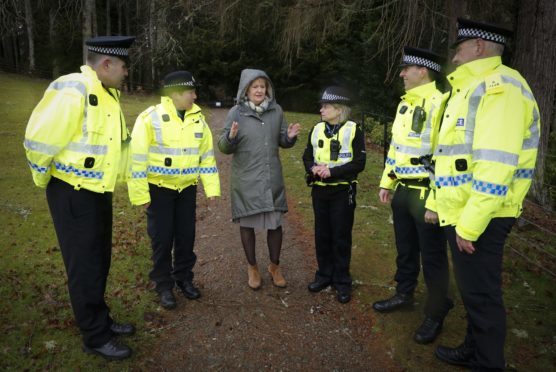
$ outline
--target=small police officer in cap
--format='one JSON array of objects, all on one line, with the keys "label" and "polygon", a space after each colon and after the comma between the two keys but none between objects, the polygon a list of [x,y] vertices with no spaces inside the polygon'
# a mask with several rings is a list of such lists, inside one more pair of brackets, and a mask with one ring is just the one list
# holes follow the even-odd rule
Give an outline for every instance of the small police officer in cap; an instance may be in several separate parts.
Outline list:
[{"label": "small police officer in cap", "polygon": [[529,190],[534,172],[540,133],[539,110],[531,89],[519,72],[502,64],[501,56],[511,31],[497,26],[458,18],[458,31],[455,54],[452,60],[457,69],[447,77],[452,87],[452,94],[444,113],[437,146],[434,153],[436,197],[434,220],[438,219],[445,232],[452,251],[452,259],[457,282],[467,314],[467,331],[464,343],[454,348],[439,346],[435,356],[448,363],[467,366],[477,370],[501,371],[505,368],[504,349],[506,330],[506,316],[502,296],[502,266],[505,241],[516,219],[521,214],[523,200]]},{"label": "small police officer in cap", "polygon": [[363,130],[354,122],[349,120],[351,99],[346,89],[336,86],[330,86],[325,89],[320,100],[321,106],[320,112],[322,120],[313,127],[309,134],[308,142],[302,157],[307,175],[308,185],[312,187],[312,199],[315,218],[315,245],[318,268],[313,281],[307,286],[310,292],[319,292],[331,285],[337,290],[337,300],[341,303],[348,303],[351,299],[352,278],[349,271],[352,245],[352,231],[356,201],[357,175],[365,169],[366,155]]},{"label": "small police officer in cap", "polygon": [[136,38],[129,36],[100,36],[86,41],[88,52],[85,66],[81,66],[81,72],[62,76],[51,83],[32,114],[26,129],[24,145],[29,166],[35,183],[38,187],[46,188],[46,195],[68,277],[68,290],[76,323],[83,336],[83,351],[100,355],[108,359],[123,359],[131,356],[131,349],[117,340],[114,336],[134,334],[135,329],[132,325],[116,323],[112,318],[104,297],[111,260],[112,220],[112,194],[117,180],[124,180],[127,167],[129,135],[120,106],[120,93],[118,89],[127,75],[128,49]]},{"label": "small police officer in cap", "polygon": [[133,128],[131,145],[132,151],[132,175],[128,183],[129,196],[132,204],[145,206],[147,213],[147,229],[152,241],[153,258],[153,267],[149,275],[155,283],[161,306],[167,309],[176,308],[176,300],[172,291],[176,285],[187,299],[196,299],[200,297],[200,291],[193,284],[193,268],[197,258],[194,252],[197,185],[200,178],[202,182],[206,196],[211,200],[220,195],[220,182],[213,149],[212,135],[199,106],[195,105],[197,83],[189,71],[176,71],[166,75],[160,104],[150,107],[139,115]]},{"label": "small police officer in cap", "polygon": [[446,60],[429,50],[410,47],[405,47],[401,67],[400,77],[404,80],[405,93],[398,107],[392,130],[392,139],[380,185],[379,198],[382,203],[390,203],[390,192],[395,190],[391,203],[397,251],[395,279],[397,283],[396,293],[393,297],[375,302],[372,307],[378,312],[388,312],[413,306],[415,290],[421,266],[428,292],[424,310],[425,319],[414,335],[414,340],[419,343],[431,343],[441,331],[444,318],[454,304],[448,297],[449,270],[446,239],[438,223],[430,224],[425,222],[425,203],[431,191],[429,174],[432,169],[427,169],[420,160],[431,155],[436,144],[442,112],[446,99],[438,89],[435,82]]}]

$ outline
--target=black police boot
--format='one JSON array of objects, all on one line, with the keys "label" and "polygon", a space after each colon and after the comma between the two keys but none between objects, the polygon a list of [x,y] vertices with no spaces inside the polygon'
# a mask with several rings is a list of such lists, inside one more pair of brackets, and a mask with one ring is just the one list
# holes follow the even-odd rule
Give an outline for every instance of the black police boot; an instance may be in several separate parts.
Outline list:
[{"label": "black police boot", "polygon": [[111,326],[110,325],[110,329],[114,334],[119,335],[133,335],[136,331],[134,326],[131,324],[126,324],[113,322]]},{"label": "black police boot", "polygon": [[319,292],[327,288],[331,283],[328,281],[321,279],[317,279],[309,284],[308,286],[308,290],[311,292]]},{"label": "black police boot", "polygon": [[408,294],[396,293],[394,296],[388,299],[379,301],[373,303],[373,309],[379,312],[387,312],[399,309],[407,309],[412,308],[414,301],[413,294]]},{"label": "black police boot", "polygon": [[88,347],[83,344],[83,351],[90,354],[94,354],[99,355],[109,360],[120,360],[125,359],[130,357],[132,353],[132,349],[126,345],[119,342],[116,338],[113,338],[105,344],[99,347],[95,348]]},{"label": "black police boot", "polygon": [[177,285],[180,289],[185,297],[192,300],[197,299],[201,297],[201,294],[198,288],[195,287],[191,281],[185,281],[183,282],[178,282],[176,283]]},{"label": "black police boot", "polygon": [[347,287],[349,288],[338,288],[337,291],[337,301],[343,304],[348,303],[351,299],[351,288]]},{"label": "black police boot", "polygon": [[430,343],[434,341],[441,331],[443,323],[442,321],[437,321],[429,317],[426,317],[420,327],[416,331],[414,336],[414,340],[418,343],[422,344],[426,344]]},{"label": "black police boot", "polygon": [[454,365],[464,366],[468,367],[472,367],[472,362],[474,358],[474,349],[468,345],[465,342],[457,347],[453,348],[442,346],[438,346],[435,352],[435,356],[442,361]]},{"label": "black police boot", "polygon": [[173,293],[171,289],[166,289],[168,290],[162,290],[159,294],[160,305],[164,308],[167,309],[172,309],[176,307],[177,305],[176,300]]}]

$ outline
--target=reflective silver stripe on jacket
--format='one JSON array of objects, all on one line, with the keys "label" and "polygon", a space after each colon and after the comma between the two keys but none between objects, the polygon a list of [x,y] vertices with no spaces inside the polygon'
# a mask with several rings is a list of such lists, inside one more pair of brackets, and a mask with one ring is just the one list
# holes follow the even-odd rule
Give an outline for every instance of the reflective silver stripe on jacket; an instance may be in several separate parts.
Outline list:
[{"label": "reflective silver stripe on jacket", "polygon": [[71,142],[67,145],[66,149],[70,151],[87,154],[96,155],[103,155],[107,154],[108,145],[95,145],[84,143]]},{"label": "reflective silver stripe on jacket", "polygon": [[58,146],[48,144],[31,140],[27,139],[24,140],[24,145],[27,149],[38,152],[48,155],[53,156],[57,154],[61,151],[61,148]]},{"label": "reflective silver stripe on jacket", "polygon": [[435,156],[469,155],[472,153],[472,145],[477,111],[481,100],[485,93],[485,88],[486,84],[483,82],[474,90],[469,99],[469,105],[466,119],[464,143],[463,144],[447,145],[438,145],[434,153]]},{"label": "reflective silver stripe on jacket", "polygon": [[519,89],[520,89],[523,96],[530,100],[535,101],[535,99],[532,93],[528,90],[526,88],[520,81],[510,76],[505,75],[501,75],[501,78],[504,83],[508,83],[513,85]]},{"label": "reflective silver stripe on jacket", "polygon": [[207,158],[207,157],[214,156],[214,150],[209,150],[207,151],[202,155],[200,159],[203,160]]},{"label": "reflective silver stripe on jacket", "polygon": [[531,125],[529,128],[530,134],[530,138],[524,140],[522,145],[522,149],[526,150],[527,149],[533,149],[538,148],[539,140],[540,136],[538,123],[539,121],[539,113],[536,106],[533,109],[533,120]]},{"label": "reflective silver stripe on jacket", "polygon": [[399,144],[392,141],[392,144],[397,152],[398,152],[409,155],[413,155],[418,156],[425,155],[429,152],[424,151],[422,147],[420,148],[402,145]]},{"label": "reflective silver stripe on jacket", "polygon": [[431,153],[431,144],[432,122],[432,114],[436,106],[432,104],[427,116],[427,120],[425,125],[425,129],[423,131],[421,135],[421,149],[423,153],[422,155],[429,154]]},{"label": "reflective silver stripe on jacket", "polygon": [[150,146],[149,148],[149,152],[154,153],[168,155],[194,155],[199,154],[199,149],[197,148],[173,148],[165,147],[161,145],[157,146]]},{"label": "reflective silver stripe on jacket", "polygon": [[499,150],[485,149],[481,149],[479,150],[473,150],[473,160],[484,160],[496,162],[512,166],[518,166],[519,155],[508,152]]},{"label": "reflective silver stripe on jacket", "polygon": [[145,162],[148,160],[148,156],[145,154],[134,154],[133,153],[132,158],[134,161]]},{"label": "reflective silver stripe on jacket", "polygon": [[160,122],[158,113],[157,112],[155,108],[150,114],[154,131],[155,131],[155,135],[156,141],[161,147],[163,146],[161,122]]},{"label": "reflective silver stripe on jacket", "polygon": [[80,92],[84,98],[84,107],[83,116],[84,114],[82,125],[82,138],[81,142],[86,142],[88,136],[87,125],[87,117],[88,105],[87,92],[86,85],[79,81],[55,81],[50,84],[49,89],[60,90],[68,88],[69,89],[73,88]]}]

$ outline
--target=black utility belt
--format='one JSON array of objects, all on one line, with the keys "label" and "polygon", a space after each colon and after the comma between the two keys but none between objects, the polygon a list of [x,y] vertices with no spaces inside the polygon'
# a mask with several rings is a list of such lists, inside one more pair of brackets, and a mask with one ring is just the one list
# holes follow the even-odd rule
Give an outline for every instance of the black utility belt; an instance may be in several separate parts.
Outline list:
[{"label": "black utility belt", "polygon": [[408,179],[405,179],[401,178],[403,179],[398,179],[399,183],[404,186],[414,186],[425,187],[429,188],[430,186],[430,182],[429,178]]}]

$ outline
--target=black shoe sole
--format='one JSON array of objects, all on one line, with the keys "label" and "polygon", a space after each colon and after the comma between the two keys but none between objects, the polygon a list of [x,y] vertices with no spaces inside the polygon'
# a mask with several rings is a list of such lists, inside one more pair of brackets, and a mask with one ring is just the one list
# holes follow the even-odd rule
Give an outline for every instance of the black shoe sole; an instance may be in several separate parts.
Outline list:
[{"label": "black shoe sole", "polygon": [[114,361],[118,361],[127,359],[131,357],[133,353],[132,354],[132,350],[129,355],[121,357],[114,356],[110,356],[99,352],[95,350],[82,345],[82,349],[85,353],[93,355],[97,355],[102,357],[108,360]]},{"label": "black shoe sole", "polygon": [[170,304],[166,305],[160,304],[161,307],[165,309],[170,310],[175,309],[177,307],[177,303],[173,303],[175,304]]},{"label": "black shoe sole", "polygon": [[313,293],[317,293],[322,291],[328,288],[332,284],[328,284],[325,286],[321,287],[312,289],[309,287],[308,286],[308,291]]},{"label": "black shoe sole", "polygon": [[471,367],[473,366],[471,362],[460,362],[445,358],[442,356],[435,350],[435,354],[436,358],[448,364],[453,365],[467,367]]},{"label": "black shoe sole", "polygon": [[406,312],[410,312],[414,310],[415,309],[414,302],[410,304],[397,306],[397,307],[386,309],[377,309],[373,304],[372,309],[380,313],[388,313],[397,311]]},{"label": "black shoe sole", "polygon": [[200,298],[201,296],[201,294],[195,295],[189,295],[182,292],[185,298],[189,299],[190,300],[195,300]]}]

